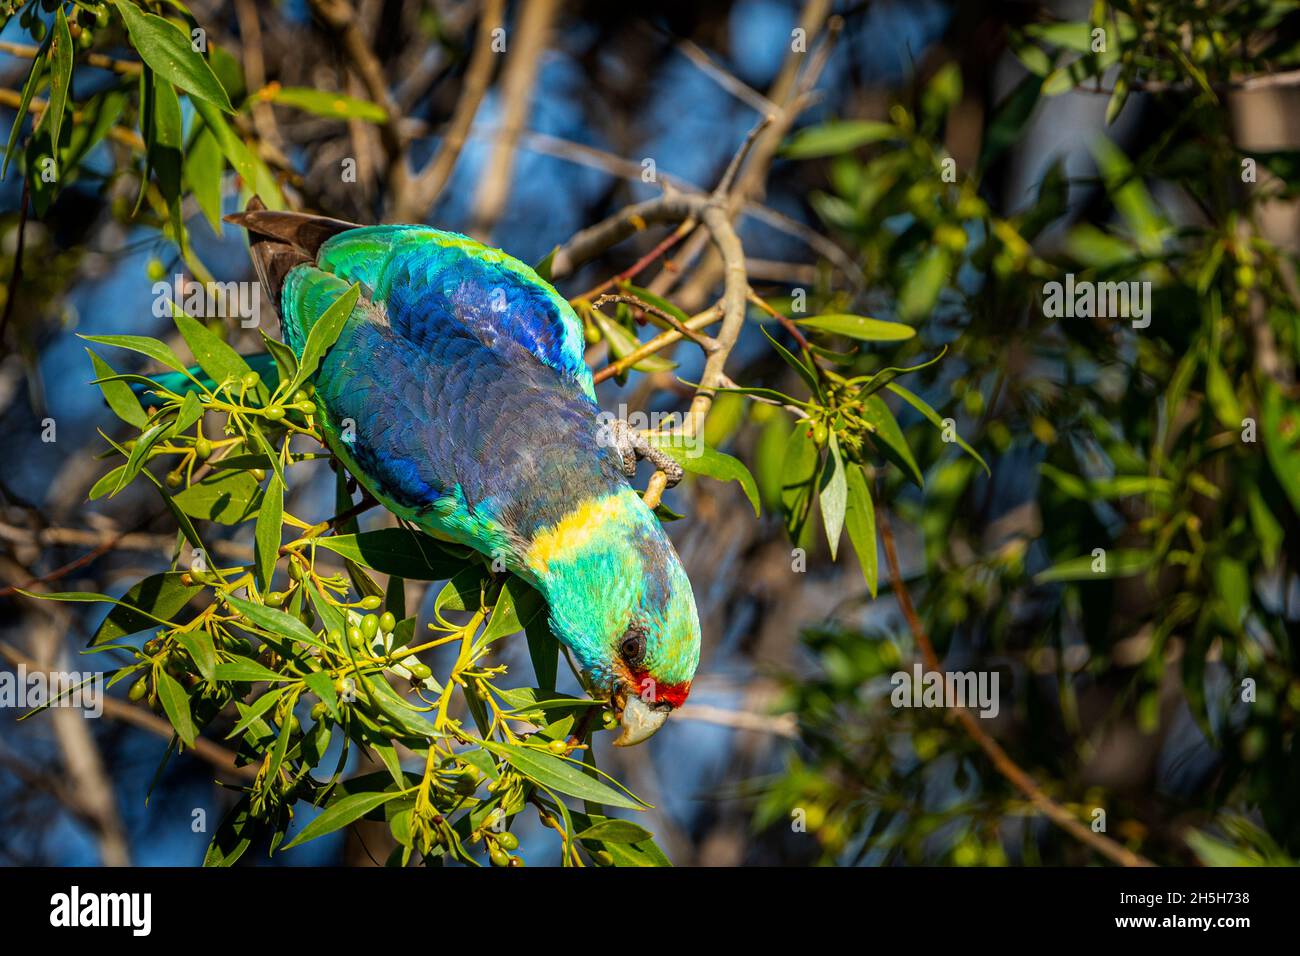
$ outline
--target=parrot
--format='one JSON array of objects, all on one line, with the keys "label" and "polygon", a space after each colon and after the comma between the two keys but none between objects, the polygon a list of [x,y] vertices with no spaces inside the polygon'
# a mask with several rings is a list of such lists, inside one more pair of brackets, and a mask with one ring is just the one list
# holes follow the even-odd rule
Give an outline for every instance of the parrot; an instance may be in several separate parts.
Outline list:
[{"label": "parrot", "polygon": [[568,302],[530,266],[466,236],[421,225],[360,225],[316,215],[267,210],[256,197],[226,220],[246,230],[255,272],[279,314],[284,341],[300,357],[312,326],[338,298],[359,283],[360,297],[312,378],[318,415],[328,447],[364,489],[393,514],[438,538],[467,546],[493,559],[537,590],[546,602],[551,632],[571,650],[589,692],[607,696],[621,725],[615,744],[627,747],[647,740],[686,699],[700,659],[701,629],[691,582],[660,520],[629,483],[639,457],[653,461],[674,483],[682,477],[681,465],[624,423],[602,415],[584,356],[583,324]]}]

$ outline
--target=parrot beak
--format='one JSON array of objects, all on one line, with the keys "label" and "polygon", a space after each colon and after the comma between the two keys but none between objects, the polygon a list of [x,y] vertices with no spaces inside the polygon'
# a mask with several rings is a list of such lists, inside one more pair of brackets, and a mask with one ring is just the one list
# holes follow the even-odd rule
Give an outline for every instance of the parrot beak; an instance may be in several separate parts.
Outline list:
[{"label": "parrot beak", "polygon": [[641,743],[655,734],[665,723],[672,709],[671,705],[665,702],[651,704],[646,702],[639,696],[633,695],[624,700],[621,713],[622,733],[613,742],[615,746],[626,747]]}]

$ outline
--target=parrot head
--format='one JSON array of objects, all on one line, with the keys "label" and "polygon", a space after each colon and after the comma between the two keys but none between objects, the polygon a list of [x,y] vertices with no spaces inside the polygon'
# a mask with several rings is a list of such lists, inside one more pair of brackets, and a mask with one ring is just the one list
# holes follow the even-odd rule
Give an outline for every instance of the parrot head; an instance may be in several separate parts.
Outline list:
[{"label": "parrot head", "polygon": [[691,584],[672,545],[656,517],[632,489],[625,489],[582,503],[560,521],[534,537],[526,557],[530,576],[549,603],[551,631],[573,651],[592,693],[609,696],[624,727],[614,744],[624,746],[640,743],[655,733],[686,697],[700,657],[700,627]]}]

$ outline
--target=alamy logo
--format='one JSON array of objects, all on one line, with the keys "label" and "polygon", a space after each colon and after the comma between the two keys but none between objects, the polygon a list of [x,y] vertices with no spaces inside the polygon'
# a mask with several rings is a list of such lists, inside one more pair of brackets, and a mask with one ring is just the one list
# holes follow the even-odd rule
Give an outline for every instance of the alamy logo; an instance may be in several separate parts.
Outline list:
[{"label": "alamy logo", "polygon": [[73,885],[68,893],[57,893],[51,897],[50,925],[57,928],[98,927],[129,927],[136,937],[147,936],[151,933],[151,893],[82,893],[77,885]]},{"label": "alamy logo", "polygon": [[914,664],[913,672],[897,671],[890,678],[893,688],[890,699],[893,706],[900,708],[924,707],[929,708],[979,707],[979,716],[983,718],[996,718],[999,712],[999,673],[982,671],[952,672],[925,671],[920,662]]},{"label": "alamy logo", "polygon": [[0,708],[32,709],[46,707],[61,707],[81,709],[86,717],[99,718],[103,712],[104,676],[102,672],[36,671],[28,672],[25,664],[19,663],[14,672],[0,671]]},{"label": "alamy logo", "polygon": [[1144,329],[1150,325],[1151,282],[1147,281],[1111,282],[1076,281],[1073,273],[1067,273],[1064,283],[1055,281],[1047,283],[1044,287],[1043,313],[1048,318],[1116,318],[1131,319],[1133,329]]}]

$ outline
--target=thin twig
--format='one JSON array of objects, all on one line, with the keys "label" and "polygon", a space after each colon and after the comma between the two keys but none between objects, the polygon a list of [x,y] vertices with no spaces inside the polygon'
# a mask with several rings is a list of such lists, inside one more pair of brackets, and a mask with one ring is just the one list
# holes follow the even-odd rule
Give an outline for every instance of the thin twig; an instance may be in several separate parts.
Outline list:
[{"label": "thin twig", "polygon": [[[1152,866],[1151,862],[1108,837],[1085,826],[1068,811],[1050,798],[1025,770],[1014,762],[1001,746],[980,727],[976,716],[965,707],[953,707],[952,712],[967,734],[984,752],[998,772],[1027,797],[1034,806],[1066,832],[1105,857],[1123,866]],[[892,590],[920,651],[927,671],[941,671],[940,662],[913,605],[898,562],[892,528],[884,510],[876,509],[877,524],[889,572]]]},{"label": "thin twig", "polygon": [[542,58],[549,40],[550,30],[558,12],[558,0],[532,0],[521,6],[518,25],[512,33],[508,58],[501,81],[501,96],[504,106],[501,128],[486,165],[473,208],[470,233],[486,241],[504,209],[510,193],[511,177],[517,143],[525,125]]},{"label": "thin twig", "polygon": [[495,57],[493,49],[495,31],[502,26],[504,15],[504,0],[483,0],[483,9],[478,22],[475,44],[466,72],[464,83],[451,120],[443,134],[439,149],[424,169],[413,177],[409,202],[410,214],[399,218],[423,219],[442,192],[450,178],[491,81]]},{"label": "thin twig", "polygon": [[[104,715],[147,731],[168,740],[174,735],[174,730],[168,722],[139,706],[128,703],[105,693],[102,698]],[[238,766],[233,752],[203,737],[197,737],[192,751],[195,755],[232,776],[251,780],[257,776],[257,768],[250,765]],[[6,642],[0,642],[0,653],[13,667],[22,664],[32,673],[45,670],[36,662]]]}]

